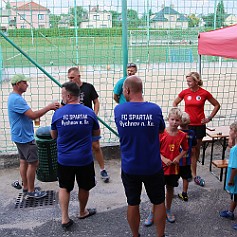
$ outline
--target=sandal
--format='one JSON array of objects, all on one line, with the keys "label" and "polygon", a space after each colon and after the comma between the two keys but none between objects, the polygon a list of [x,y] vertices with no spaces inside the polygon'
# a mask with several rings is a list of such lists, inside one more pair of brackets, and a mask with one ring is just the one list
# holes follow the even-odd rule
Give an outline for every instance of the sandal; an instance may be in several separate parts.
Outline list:
[{"label": "sandal", "polygon": [[145,226],[148,227],[152,225],[154,220],[153,219],[154,217],[152,212],[150,212],[149,216],[147,218],[144,223]]},{"label": "sandal", "polygon": [[167,221],[171,223],[174,223],[176,219],[174,215],[170,212],[170,211],[166,213],[167,215]]},{"label": "sandal", "polygon": [[84,219],[96,214],[96,209],[94,208],[89,208],[87,209],[88,213],[88,214],[84,216],[80,216],[77,218],[81,219]]},{"label": "sandal", "polygon": [[69,222],[61,225],[64,230],[70,229],[68,228],[71,227],[73,224],[74,223],[72,219],[69,219]]},{"label": "sandal", "polygon": [[20,181],[16,180],[12,182],[11,186],[19,190],[19,189],[23,188],[22,187],[19,182]]}]

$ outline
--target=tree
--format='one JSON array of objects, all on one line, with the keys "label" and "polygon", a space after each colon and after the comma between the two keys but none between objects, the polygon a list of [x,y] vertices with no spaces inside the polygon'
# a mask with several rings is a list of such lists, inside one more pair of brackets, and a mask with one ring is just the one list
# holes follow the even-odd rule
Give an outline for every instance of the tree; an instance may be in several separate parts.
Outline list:
[{"label": "tree", "polygon": [[223,1],[224,0],[222,0],[218,3],[216,11],[216,27],[219,28],[223,26],[224,26],[225,14],[224,6]]},{"label": "tree", "polygon": [[145,12],[144,12],[140,20],[140,24],[144,26],[148,25],[147,24],[147,21],[150,21],[150,19],[152,15],[153,14],[151,9],[147,12],[149,13]]},{"label": "tree", "polygon": [[132,9],[128,9],[127,12],[127,16],[128,26],[131,27],[136,27],[140,25],[140,19],[139,19],[137,11],[136,11]]},{"label": "tree", "polygon": [[[86,10],[81,6],[76,6],[76,10],[77,14],[76,19],[77,17],[77,25],[79,26],[82,21],[86,19],[88,15],[88,11]],[[71,7],[69,11],[70,17],[71,15],[70,26],[74,26],[75,14],[74,7]]]},{"label": "tree", "polygon": [[7,9],[11,9],[11,6],[9,0],[6,4],[5,8]]},{"label": "tree", "polygon": [[209,27],[213,28],[214,24],[214,13],[211,13],[205,16],[202,16],[203,19],[205,23],[205,27]]},{"label": "tree", "polygon": [[53,28],[57,28],[58,26],[59,21],[61,20],[61,16],[56,15],[52,14],[49,15],[49,19],[50,27]]},{"label": "tree", "polygon": [[122,21],[121,17],[122,19],[121,13],[120,13],[116,11],[111,10],[109,11],[112,15],[112,26],[115,27],[121,27],[122,25]]},{"label": "tree", "polygon": [[188,21],[189,19],[188,23],[189,27],[198,27],[199,25],[200,19],[194,14],[192,14],[188,16]]}]

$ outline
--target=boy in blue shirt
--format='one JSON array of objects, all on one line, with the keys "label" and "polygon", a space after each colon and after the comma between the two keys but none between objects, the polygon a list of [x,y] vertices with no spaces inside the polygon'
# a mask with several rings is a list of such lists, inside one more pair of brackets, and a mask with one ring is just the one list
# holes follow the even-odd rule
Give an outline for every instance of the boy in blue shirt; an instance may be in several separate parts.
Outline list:
[{"label": "boy in blue shirt", "polygon": [[[237,203],[237,122],[235,122],[230,125],[229,138],[228,146],[231,147],[230,152],[229,162],[228,165],[226,183],[226,188],[225,186],[226,191],[230,193],[231,197],[231,201],[230,205],[229,210],[225,210],[220,212],[220,216],[226,218],[233,220],[234,218],[234,211],[236,207]],[[237,229],[237,224],[236,223],[233,227],[236,231]]]},{"label": "boy in blue shirt", "polygon": [[192,179],[191,166],[192,150],[197,144],[196,136],[194,131],[189,129],[188,126],[190,123],[190,119],[189,115],[185,112],[184,111],[181,118],[181,122],[180,126],[181,130],[187,134],[188,144],[189,146],[188,151],[181,159],[179,165],[180,169],[179,174],[180,176],[183,180],[183,189],[182,193],[180,193],[179,192],[178,197],[184,201],[188,201],[188,195],[187,195],[189,183]]}]

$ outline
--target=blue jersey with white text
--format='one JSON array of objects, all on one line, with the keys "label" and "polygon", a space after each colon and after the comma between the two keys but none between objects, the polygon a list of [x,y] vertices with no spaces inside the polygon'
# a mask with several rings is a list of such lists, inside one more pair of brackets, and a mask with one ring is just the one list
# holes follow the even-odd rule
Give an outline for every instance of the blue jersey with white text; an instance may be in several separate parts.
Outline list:
[{"label": "blue jersey with white text", "polygon": [[81,104],[68,104],[55,111],[52,119],[51,128],[53,130],[57,130],[58,135],[57,140],[58,161],[61,165],[70,166],[84,166],[89,164],[93,161],[92,150],[92,134],[93,130],[98,130],[99,126],[97,118],[93,110]]},{"label": "blue jersey with white text", "polygon": [[120,138],[120,142],[122,161],[122,169],[125,173],[129,174],[140,175],[151,175],[159,172],[162,168],[160,153],[159,132],[164,130],[165,126],[163,118],[162,112],[159,106],[153,103],[147,102],[129,102],[117,105],[114,110],[115,120],[118,131]]}]

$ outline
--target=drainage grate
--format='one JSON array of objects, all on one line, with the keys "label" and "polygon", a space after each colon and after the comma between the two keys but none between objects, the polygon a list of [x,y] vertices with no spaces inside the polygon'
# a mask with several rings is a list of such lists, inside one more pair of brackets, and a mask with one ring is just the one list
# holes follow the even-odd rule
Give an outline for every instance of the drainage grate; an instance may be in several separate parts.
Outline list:
[{"label": "drainage grate", "polygon": [[15,204],[15,208],[26,208],[35,207],[50,206],[54,205],[56,201],[56,195],[55,191],[51,190],[49,190],[45,192],[47,192],[47,196],[43,198],[39,199],[30,198],[26,199],[23,194],[24,193],[19,193],[18,197]]}]

